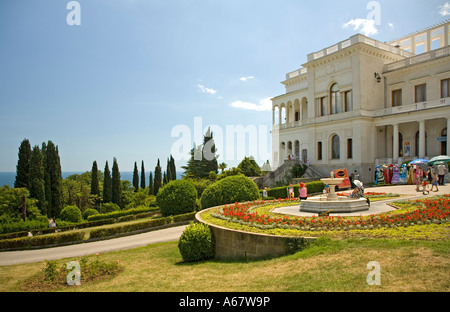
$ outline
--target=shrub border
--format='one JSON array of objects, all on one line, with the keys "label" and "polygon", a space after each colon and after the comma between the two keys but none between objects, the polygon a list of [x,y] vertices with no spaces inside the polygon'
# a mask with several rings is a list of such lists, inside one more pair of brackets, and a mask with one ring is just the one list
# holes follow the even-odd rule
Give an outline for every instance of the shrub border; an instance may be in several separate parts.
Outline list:
[{"label": "shrub border", "polygon": [[[93,230],[87,233],[84,231],[78,231],[71,233],[58,233],[47,235],[41,235],[30,237],[24,237],[0,240],[0,252],[5,251],[36,249],[55,247],[96,241],[109,239],[138,234],[171,227],[187,224],[194,219],[196,212],[154,219],[126,225],[119,225],[107,228]],[[94,232],[94,237],[91,236]]]}]

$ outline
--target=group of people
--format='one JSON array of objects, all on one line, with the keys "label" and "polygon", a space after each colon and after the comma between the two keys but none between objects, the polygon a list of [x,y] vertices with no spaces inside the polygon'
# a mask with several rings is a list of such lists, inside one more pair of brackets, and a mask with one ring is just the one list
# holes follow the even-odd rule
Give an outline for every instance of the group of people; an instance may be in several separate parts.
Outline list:
[{"label": "group of people", "polygon": [[386,183],[387,184],[405,184],[416,185],[418,191],[420,186],[425,182],[431,186],[431,191],[435,186],[438,192],[438,185],[444,185],[445,176],[447,173],[447,166],[443,163],[438,163],[435,167],[431,166],[427,166],[427,170],[423,169],[422,165],[415,165],[403,164],[400,166],[391,164],[387,166],[377,166],[375,172],[375,185]]}]

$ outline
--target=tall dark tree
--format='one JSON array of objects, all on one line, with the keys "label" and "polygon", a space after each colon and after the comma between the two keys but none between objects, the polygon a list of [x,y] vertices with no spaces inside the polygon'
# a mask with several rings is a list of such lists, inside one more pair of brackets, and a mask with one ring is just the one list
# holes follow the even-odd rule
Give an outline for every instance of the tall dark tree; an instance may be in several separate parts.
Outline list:
[{"label": "tall dark tree", "polygon": [[145,178],[145,176],[144,161],[142,161],[141,166],[141,176],[140,187],[143,189],[145,189],[146,185]]},{"label": "tall dark tree", "polygon": [[14,186],[16,188],[29,188],[29,165],[31,153],[31,147],[30,143],[28,139],[24,139],[21,143],[19,149],[18,156],[18,160],[16,168],[16,176]]},{"label": "tall dark tree", "polygon": [[[48,208],[47,212],[49,217],[58,218],[63,207],[62,188],[62,178],[61,167],[58,148],[52,141],[48,141],[46,147],[46,170],[49,175],[51,198],[48,203]],[[48,201],[48,195],[47,198]]]},{"label": "tall dark tree", "polygon": [[44,178],[45,174],[44,163],[44,156],[39,147],[35,145],[31,153],[29,167],[29,186],[30,196],[37,199],[37,206],[40,211],[42,215],[47,215],[47,208],[45,192],[45,183]]},{"label": "tall dark tree", "polygon": [[157,165],[155,168],[154,186],[153,184],[154,191],[154,195],[157,195],[160,188],[161,188],[162,184],[162,173],[160,164],[160,160],[158,158]]},{"label": "tall dark tree", "polygon": [[108,161],[106,161],[104,172],[103,194],[103,201],[104,203],[108,203],[112,201],[112,184],[111,173],[109,168]]},{"label": "tall dark tree", "polygon": [[98,162],[94,161],[92,166],[91,175],[91,188],[90,193],[93,197],[94,208],[95,207],[97,207],[100,203],[100,191],[99,187],[98,168],[97,163]]},{"label": "tall dark tree", "polygon": [[173,180],[173,175],[171,169],[170,160],[168,157],[167,162],[165,176],[166,174],[166,181],[163,183],[168,183],[168,182]]},{"label": "tall dark tree", "polygon": [[170,155],[170,159],[169,163],[170,169],[172,176],[172,180],[176,180],[177,178],[176,172],[176,168],[175,161],[172,155]]},{"label": "tall dark tree", "polygon": [[51,201],[52,196],[51,187],[50,175],[48,171],[47,170],[47,145],[44,141],[42,144],[42,152],[44,160],[44,178],[45,198],[45,202],[46,206],[47,216],[49,216],[49,209]]},{"label": "tall dark tree", "polygon": [[134,192],[137,192],[139,188],[139,175],[137,167],[137,163],[135,161],[134,165],[133,178],[133,182]]},{"label": "tall dark tree", "polygon": [[112,195],[111,202],[121,206],[121,180],[120,173],[118,165],[117,160],[116,158],[113,159],[112,176]]},{"label": "tall dark tree", "polygon": [[208,175],[212,171],[217,174],[218,172],[217,152],[215,145],[215,143],[213,137],[213,132],[210,131],[210,127],[208,129],[204,136],[203,149],[203,157],[202,161],[205,161],[205,169]]},{"label": "tall dark tree", "polygon": [[154,191],[153,176],[152,172],[150,170],[149,181],[149,195],[155,195]]}]

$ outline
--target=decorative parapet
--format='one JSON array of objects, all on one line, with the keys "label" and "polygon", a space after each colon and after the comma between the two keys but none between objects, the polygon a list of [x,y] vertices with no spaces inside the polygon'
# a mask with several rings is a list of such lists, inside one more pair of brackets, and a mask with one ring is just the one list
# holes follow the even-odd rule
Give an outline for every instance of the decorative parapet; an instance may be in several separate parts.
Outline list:
[{"label": "decorative parapet", "polygon": [[231,229],[208,223],[201,218],[202,213],[218,208],[214,207],[201,211],[196,214],[196,220],[203,223],[207,224],[210,228],[213,234],[215,241],[215,258],[220,259],[256,259],[283,256],[295,252],[304,248],[307,244],[316,239],[312,237],[300,237],[282,236],[265,234],[248,232]]}]

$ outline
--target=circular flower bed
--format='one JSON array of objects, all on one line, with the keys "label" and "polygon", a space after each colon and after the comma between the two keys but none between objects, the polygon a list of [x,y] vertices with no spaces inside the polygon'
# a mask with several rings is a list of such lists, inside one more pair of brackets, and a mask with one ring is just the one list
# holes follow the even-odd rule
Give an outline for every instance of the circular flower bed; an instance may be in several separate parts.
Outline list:
[{"label": "circular flower bed", "polygon": [[298,202],[297,198],[290,200],[256,201],[244,203],[236,203],[222,206],[217,212],[211,214],[212,217],[262,229],[284,228],[285,229],[295,229],[307,231],[325,231],[340,230],[363,229],[372,229],[386,227],[408,226],[434,223],[438,224],[450,221],[450,194],[447,195],[410,201],[416,208],[403,211],[396,211],[393,213],[386,213],[375,215],[352,217],[331,216],[325,217],[306,217],[276,216],[269,214],[258,214],[255,210],[256,208],[267,205],[273,205],[285,202]]}]

